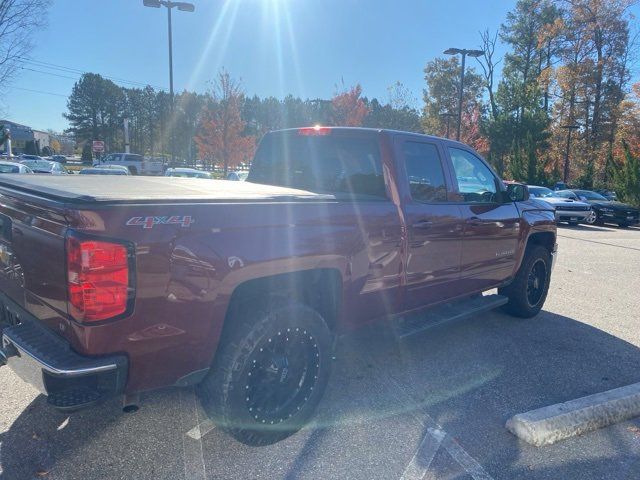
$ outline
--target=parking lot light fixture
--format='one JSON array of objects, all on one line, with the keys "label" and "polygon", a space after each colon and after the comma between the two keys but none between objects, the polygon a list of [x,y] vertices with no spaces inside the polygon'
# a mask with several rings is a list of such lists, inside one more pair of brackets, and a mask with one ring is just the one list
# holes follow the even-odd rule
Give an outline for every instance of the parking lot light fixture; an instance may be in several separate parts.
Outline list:
[{"label": "parking lot light fixture", "polygon": [[460,141],[461,129],[462,106],[463,100],[464,78],[466,56],[475,57],[479,57],[485,54],[484,50],[469,49],[449,48],[442,53],[449,55],[462,55],[460,80],[459,91],[458,112],[457,129],[456,140]]},{"label": "parking lot light fixture", "polygon": [[[172,23],[171,12],[173,8],[186,12],[195,12],[195,7],[193,4],[185,2],[176,2],[168,0],[143,0],[143,7],[159,8],[163,6],[167,8],[168,16],[168,34],[169,56],[170,104],[171,116],[173,120],[174,108],[174,98],[173,75],[172,42]],[[171,141],[171,153],[172,163],[174,160],[174,148],[173,141]]]}]

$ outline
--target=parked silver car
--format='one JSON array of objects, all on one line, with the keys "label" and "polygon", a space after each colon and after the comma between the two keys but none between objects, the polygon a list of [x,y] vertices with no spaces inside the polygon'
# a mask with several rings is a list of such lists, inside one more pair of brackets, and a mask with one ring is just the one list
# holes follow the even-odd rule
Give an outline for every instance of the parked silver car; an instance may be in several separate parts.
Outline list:
[{"label": "parked silver car", "polygon": [[539,186],[528,186],[529,192],[531,196],[544,201],[555,207],[556,219],[559,222],[566,222],[570,225],[577,225],[580,223],[586,223],[590,215],[592,215],[592,208],[588,203],[565,198],[559,196],[552,190],[548,188]]},{"label": "parked silver car", "polygon": [[29,167],[20,163],[2,160],[0,163],[0,173],[13,173],[30,174],[34,173]]}]

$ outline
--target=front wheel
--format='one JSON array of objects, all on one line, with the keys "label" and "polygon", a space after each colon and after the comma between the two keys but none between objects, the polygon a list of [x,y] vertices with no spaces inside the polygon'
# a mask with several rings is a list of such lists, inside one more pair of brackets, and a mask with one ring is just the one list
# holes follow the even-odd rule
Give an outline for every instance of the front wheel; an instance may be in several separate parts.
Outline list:
[{"label": "front wheel", "polygon": [[304,426],[320,401],[329,378],[331,358],[331,334],[322,316],[310,307],[293,301],[269,301],[265,302],[253,302],[241,309],[245,311],[230,318],[232,329],[224,338],[210,374],[203,380],[198,390],[204,409],[211,418],[240,442],[254,446],[272,444],[289,436]]},{"label": "front wheel", "polygon": [[549,287],[551,271],[551,259],[549,251],[541,245],[534,245],[526,248],[525,256],[513,282],[507,286],[499,289],[499,294],[507,296],[509,301],[502,309],[512,315],[523,318],[529,318],[535,316],[541,309],[545,302]]},{"label": "front wheel", "polygon": [[597,213],[595,210],[591,210],[589,214],[585,219],[585,223],[589,224],[590,225],[594,225],[599,223],[599,221]]}]

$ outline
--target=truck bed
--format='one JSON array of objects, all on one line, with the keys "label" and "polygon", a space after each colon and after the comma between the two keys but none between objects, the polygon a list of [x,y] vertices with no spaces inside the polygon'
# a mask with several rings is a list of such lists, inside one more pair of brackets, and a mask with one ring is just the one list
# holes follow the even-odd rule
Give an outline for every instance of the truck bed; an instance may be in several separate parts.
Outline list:
[{"label": "truck bed", "polygon": [[6,174],[0,176],[0,194],[5,189],[30,195],[35,195],[57,201],[77,203],[164,203],[219,202],[293,200],[311,199],[316,200],[330,200],[335,197],[328,195],[323,195],[301,190],[235,181],[169,177],[66,175],[55,176],[49,175],[28,175]]}]

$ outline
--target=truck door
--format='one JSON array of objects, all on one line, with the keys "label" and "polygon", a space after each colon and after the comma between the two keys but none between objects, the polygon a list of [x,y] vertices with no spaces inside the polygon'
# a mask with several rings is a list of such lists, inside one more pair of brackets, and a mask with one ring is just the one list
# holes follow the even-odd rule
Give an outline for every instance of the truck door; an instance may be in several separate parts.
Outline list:
[{"label": "truck door", "polygon": [[416,137],[405,136],[396,138],[396,150],[399,160],[399,182],[405,182],[402,178],[406,178],[407,191],[404,196],[404,209],[407,228],[408,246],[406,265],[406,285],[405,308],[412,309],[458,295],[457,281],[459,277],[461,256],[461,243],[463,231],[462,218],[459,204],[450,201],[450,181],[439,143]]},{"label": "truck door", "polygon": [[471,151],[463,148],[448,146],[447,151],[450,161],[449,165],[456,184],[457,197],[464,221],[464,233],[462,245],[461,282],[467,291],[491,289],[496,286],[511,275],[515,267],[517,247],[520,231],[520,216],[514,202],[505,202],[501,190],[501,182],[485,162]]}]

